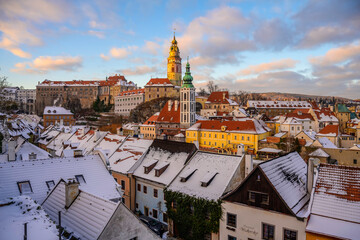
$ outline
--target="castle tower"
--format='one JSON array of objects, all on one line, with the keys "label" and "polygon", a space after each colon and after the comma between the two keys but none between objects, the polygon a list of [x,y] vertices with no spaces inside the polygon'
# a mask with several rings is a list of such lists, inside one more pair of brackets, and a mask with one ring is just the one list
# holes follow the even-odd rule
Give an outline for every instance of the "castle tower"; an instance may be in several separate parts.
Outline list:
[{"label": "castle tower", "polygon": [[186,67],[186,71],[185,75],[183,79],[183,83],[180,90],[180,102],[181,106],[180,113],[180,127],[183,128],[188,128],[193,125],[196,121],[195,118],[196,107],[195,92],[195,88],[192,83],[193,79],[191,75],[189,62],[187,62]]},{"label": "castle tower", "polygon": [[181,65],[181,61],[179,49],[177,45],[177,42],[175,37],[175,33],[174,32],[174,37],[171,45],[168,59],[167,68],[167,77],[173,85],[177,86],[181,86],[181,78],[182,74]]}]

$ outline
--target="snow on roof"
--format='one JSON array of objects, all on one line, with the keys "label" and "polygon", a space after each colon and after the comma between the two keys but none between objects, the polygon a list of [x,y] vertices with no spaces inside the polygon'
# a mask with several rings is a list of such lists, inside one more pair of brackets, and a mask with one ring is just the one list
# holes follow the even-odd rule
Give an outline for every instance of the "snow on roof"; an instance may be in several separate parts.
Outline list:
[{"label": "snow on roof", "polygon": [[248,107],[261,108],[291,108],[295,109],[306,108],[311,108],[312,106],[309,102],[305,101],[265,101],[253,100],[249,100],[248,103]]},{"label": "snow on roof", "polygon": [[[186,194],[194,197],[198,197],[210,200],[217,200],[226,192],[230,190],[230,183],[239,167],[244,156],[224,155],[197,151],[181,171],[177,177],[172,181],[168,188],[169,190]],[[205,187],[202,186],[202,182],[210,183]],[[189,178],[185,181],[182,181],[181,178]]]},{"label": "snow on roof", "polygon": [[[151,146],[150,145],[149,151],[145,154],[143,159],[134,172],[134,176],[153,181],[161,184],[168,185],[181,170],[185,163],[195,150],[196,149],[195,145],[187,143],[167,141],[155,140]],[[166,169],[158,178],[155,174],[155,168],[157,165],[161,165],[165,162],[170,163]],[[149,166],[149,164],[156,162],[156,166],[147,173],[146,174],[143,167]]]},{"label": "snow on roof", "polygon": [[16,153],[16,160],[30,160],[29,157],[29,155],[33,153],[36,154],[36,159],[48,159],[50,156],[50,154],[44,150],[28,142],[24,142],[21,146]]},{"label": "snow on roof", "polygon": [[257,166],[262,170],[276,190],[284,201],[296,216],[300,217],[304,216],[299,216],[300,210],[304,208],[310,198],[310,196],[307,192],[306,182],[307,166],[305,162],[297,152],[292,152],[286,155],[261,163]]},{"label": "snow on roof", "polygon": [[330,157],[330,155],[326,153],[323,149],[320,148],[318,149],[313,152],[309,154],[309,156],[314,157]]},{"label": "snow on roof", "polygon": [[310,220],[314,221],[310,221],[307,227],[307,231],[311,231],[327,235],[331,235],[335,237],[350,239],[358,239],[360,232],[360,168],[347,166],[324,164],[320,164],[319,172],[315,188]]},{"label": "snow on roof", "polygon": [[45,115],[72,115],[74,114],[70,112],[72,111],[66,109],[62,107],[52,106],[46,106],[43,113]]},{"label": "snow on roof", "polygon": [[316,132],[312,130],[306,130],[302,131],[311,139],[314,140],[316,139],[315,136],[316,136]]},{"label": "snow on roof", "polygon": [[[103,139],[108,133],[108,132],[90,130],[84,134],[80,133],[83,131],[78,131],[69,139],[67,140],[73,143],[79,143],[79,145],[77,149],[83,150],[83,154],[86,155],[91,154],[91,153],[94,149]],[[65,148],[66,149],[70,149],[70,145],[69,147]]]},{"label": "snow on roof", "polygon": [[96,196],[83,191],[81,191],[69,208],[65,209],[65,182],[62,180],[58,183],[55,188],[42,204],[45,210],[49,215],[52,220],[58,223],[58,212],[62,211],[61,221],[62,225],[68,233],[74,232],[76,237],[83,239],[97,239],[105,227],[119,204]]},{"label": "snow on roof", "polygon": [[337,148],[336,145],[335,145],[326,137],[320,137],[322,138],[318,138],[315,142],[317,141],[321,144],[323,148]]},{"label": "snow on roof", "polygon": [[38,142],[39,143],[44,145],[48,145],[56,136],[60,134],[60,132],[56,130],[51,129],[50,131],[45,132],[41,134],[39,139]]},{"label": "snow on roof", "polygon": [[0,202],[0,239],[23,239],[24,235],[24,223],[27,223],[27,235],[28,239],[35,239],[58,240],[58,231],[55,224],[49,219],[47,213],[42,209],[40,205],[34,202],[30,197],[26,196],[18,196],[11,199],[7,199],[4,201]]},{"label": "snow on roof", "polygon": [[269,148],[261,148],[263,149],[259,149],[258,152],[262,152],[273,153],[278,153],[283,152],[283,151],[279,149]]},{"label": "snow on roof", "polygon": [[26,194],[39,202],[44,200],[49,190],[45,181],[51,181],[58,182],[61,178],[64,179],[75,178],[76,175],[83,175],[86,183],[80,184],[80,189],[108,199],[112,199],[119,198],[120,196],[116,189],[116,183],[112,176],[110,175],[101,159],[98,155],[90,155],[90,156],[75,158],[56,158],[44,160],[24,161],[8,162],[0,164],[0,181],[2,186],[0,189],[0,199],[22,195],[20,194],[17,182],[29,181],[33,192]]},{"label": "snow on roof", "polygon": [[126,136],[122,136],[110,133],[107,133],[103,139],[101,141],[94,149],[100,151],[108,158],[117,150],[126,138]]},{"label": "snow on roof", "polygon": [[339,126],[337,125],[331,125],[329,124],[319,131],[320,132],[315,135],[320,136],[328,136],[333,137],[338,136],[339,132]]},{"label": "snow on roof", "polygon": [[280,138],[287,134],[287,132],[281,132],[277,133],[273,136],[275,137],[279,137]]},{"label": "snow on roof", "polygon": [[151,145],[153,141],[144,139],[132,138],[128,137],[125,141],[121,146],[120,148],[119,148],[110,156],[109,161],[112,172],[113,171],[126,174],[141,157],[147,150],[150,145]]}]

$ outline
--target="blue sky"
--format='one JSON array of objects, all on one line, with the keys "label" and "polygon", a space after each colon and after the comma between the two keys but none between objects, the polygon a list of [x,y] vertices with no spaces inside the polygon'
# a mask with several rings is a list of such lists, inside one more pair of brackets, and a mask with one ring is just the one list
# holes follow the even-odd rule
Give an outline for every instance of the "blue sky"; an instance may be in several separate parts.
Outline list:
[{"label": "blue sky", "polygon": [[204,87],[210,79],[223,88],[256,92],[268,92],[272,91],[322,95],[332,95],[360,99],[360,1],[353,0],[341,1],[330,0],[290,1],[250,1],[245,0],[231,1],[155,1],[138,0],[128,1],[76,1],[14,0],[12,1],[0,1],[0,76],[7,76],[12,86],[21,85],[27,88],[34,88],[38,82],[44,80],[101,79],[114,74],[124,74],[126,78],[142,86],[152,77],[166,77],[166,59],[175,27],[184,66],[186,57],[189,55],[196,88]]}]

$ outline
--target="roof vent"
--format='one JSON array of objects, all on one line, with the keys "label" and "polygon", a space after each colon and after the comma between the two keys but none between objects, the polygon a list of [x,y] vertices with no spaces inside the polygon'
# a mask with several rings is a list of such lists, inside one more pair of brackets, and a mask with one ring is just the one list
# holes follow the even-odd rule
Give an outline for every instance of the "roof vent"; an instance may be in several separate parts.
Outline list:
[{"label": "roof vent", "polygon": [[170,164],[169,162],[164,162],[155,167],[155,176],[158,177],[165,171]]},{"label": "roof vent", "polygon": [[147,174],[154,168],[158,161],[159,160],[153,160],[151,161],[145,165],[144,166],[144,173]]},{"label": "roof vent", "polygon": [[182,182],[186,182],[195,172],[196,171],[198,170],[196,169],[190,169],[192,168],[188,169],[182,173],[181,173],[179,177],[180,177],[180,181]]},{"label": "roof vent", "polygon": [[207,187],[212,181],[218,173],[216,172],[209,172],[202,178],[201,182],[201,186],[203,187]]}]

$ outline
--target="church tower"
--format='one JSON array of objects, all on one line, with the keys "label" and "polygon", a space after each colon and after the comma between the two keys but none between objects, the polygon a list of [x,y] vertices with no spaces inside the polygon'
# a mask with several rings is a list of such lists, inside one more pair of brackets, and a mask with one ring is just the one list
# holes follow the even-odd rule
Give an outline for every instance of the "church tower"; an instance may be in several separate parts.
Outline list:
[{"label": "church tower", "polygon": [[180,102],[181,106],[180,113],[180,127],[183,128],[188,128],[194,124],[196,122],[195,117],[196,107],[195,92],[195,88],[192,83],[193,79],[191,75],[189,62],[187,61],[186,67],[186,71],[185,75],[183,79],[183,83],[180,90]]},{"label": "church tower", "polygon": [[182,77],[181,62],[180,53],[175,36],[174,32],[174,37],[171,45],[168,59],[167,68],[167,77],[174,86],[181,86],[181,75]]}]

